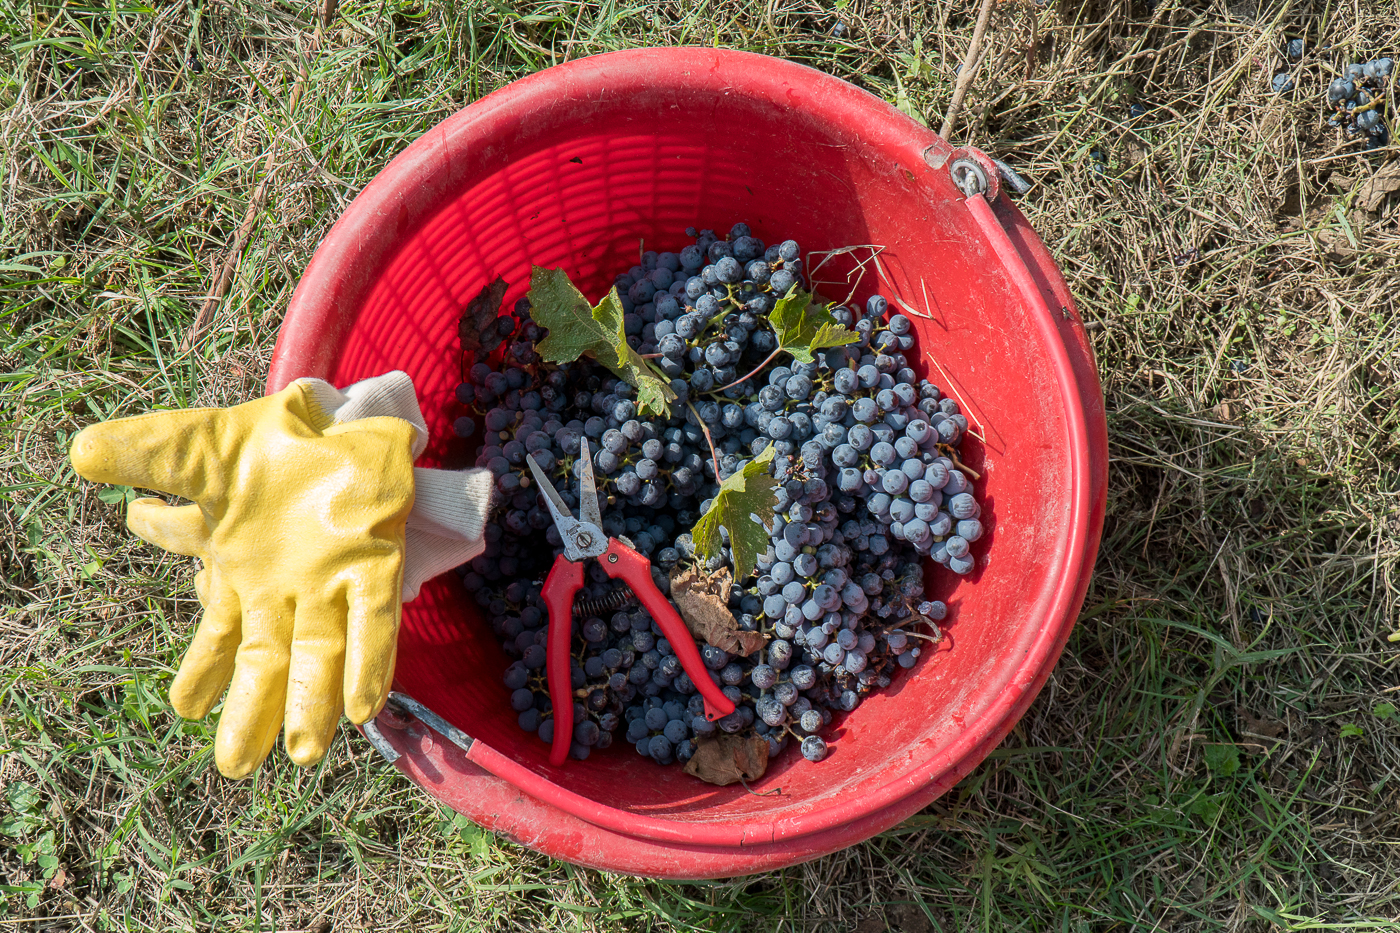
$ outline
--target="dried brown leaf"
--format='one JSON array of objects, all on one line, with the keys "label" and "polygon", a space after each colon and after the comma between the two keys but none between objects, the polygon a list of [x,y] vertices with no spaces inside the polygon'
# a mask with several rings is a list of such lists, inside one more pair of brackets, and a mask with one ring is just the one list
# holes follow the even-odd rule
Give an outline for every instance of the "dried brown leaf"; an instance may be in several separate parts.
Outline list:
[{"label": "dried brown leaf", "polygon": [[458,333],[461,350],[465,359],[467,354],[482,348],[481,334],[498,316],[507,287],[505,280],[498,276],[495,280],[483,288],[479,294],[469,302],[459,318]]},{"label": "dried brown leaf", "polygon": [[1400,190],[1400,162],[1392,162],[1379,171],[1363,185],[1358,193],[1357,203],[1363,210],[1372,211],[1377,209],[1386,196]]},{"label": "dried brown leaf", "polygon": [[1273,739],[1281,738],[1288,730],[1284,722],[1266,717],[1256,718],[1248,711],[1243,708],[1238,709],[1243,726],[1243,731],[1247,734]]},{"label": "dried brown leaf", "polygon": [[722,568],[713,574],[706,574],[697,567],[683,569],[676,567],[671,574],[671,596],[691,633],[697,638],[731,654],[747,656],[761,649],[767,640],[761,633],[740,631],[737,621],[728,608],[728,595],[733,581],[729,568]]},{"label": "dried brown leaf", "polygon": [[726,734],[697,740],[695,753],[685,766],[685,773],[712,784],[723,786],[742,781],[756,781],[766,772],[769,754],[768,742],[764,737],[756,735],[744,737]]},{"label": "dried brown leaf", "polygon": [[1318,240],[1327,256],[1335,261],[1345,261],[1355,256],[1356,251],[1351,242],[1345,234],[1331,229],[1324,229],[1318,232]]}]

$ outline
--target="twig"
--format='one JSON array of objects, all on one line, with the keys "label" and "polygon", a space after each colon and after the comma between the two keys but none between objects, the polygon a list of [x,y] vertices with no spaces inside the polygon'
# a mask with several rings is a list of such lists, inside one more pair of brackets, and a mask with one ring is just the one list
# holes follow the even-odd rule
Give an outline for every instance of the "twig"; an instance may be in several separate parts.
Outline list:
[{"label": "twig", "polygon": [[758,792],[754,791],[749,787],[747,782],[741,775],[738,780],[744,788],[749,794],[760,797],[775,796],[782,796],[782,788],[776,788],[763,792]]},{"label": "twig", "polygon": [[[878,252],[872,255],[878,277],[888,286],[890,293],[890,298],[903,310],[910,315],[931,320],[936,320],[930,315],[920,313],[905,301],[899,297],[897,289],[891,279],[884,270]],[[925,302],[928,302],[927,291],[924,287]],[[921,277],[921,286],[923,281]]]},{"label": "twig", "polygon": [[1031,16],[1032,28],[1031,39],[1027,50],[1026,61],[1026,69],[1023,82],[1029,82],[1033,73],[1039,45],[1038,26],[1039,16]]},{"label": "twig", "polygon": [[[953,380],[943,368],[936,357],[931,353],[927,356],[943,377],[944,384],[953,394],[961,409],[965,412],[972,411],[971,407],[957,390]],[[976,432],[969,426],[966,432],[986,444],[985,438]],[[979,417],[979,424],[983,421]]]},{"label": "twig", "polygon": [[921,275],[920,282],[925,304],[925,311],[921,313],[914,311],[911,307],[910,312],[916,316],[929,320],[938,321],[935,317],[927,311],[931,303],[927,290],[926,284]]},{"label": "twig", "polygon": [[[890,630],[900,630],[907,636],[925,639],[937,645],[942,644],[948,636],[935,621],[921,614],[915,612],[906,619],[898,622],[894,625],[890,626]],[[907,625],[926,625],[932,629],[933,635],[924,634],[910,631],[903,627]]]},{"label": "twig", "polygon": [[[886,248],[881,245],[871,244],[857,244],[824,251],[810,251],[807,256],[809,265],[812,257],[817,256],[823,257],[821,261],[808,269],[808,274],[815,274],[824,265],[835,256],[849,254],[861,249],[871,249],[874,255]],[[863,267],[863,262],[858,262],[858,266]]]},{"label": "twig", "polygon": [[716,389],[710,390],[715,393],[721,392],[731,387],[739,384],[754,376],[776,357],[783,349],[780,345],[762,362],[746,375],[735,380],[729,384]]},{"label": "twig", "polygon": [[898,628],[908,637],[920,638],[936,644],[941,643],[942,639],[941,634],[937,637],[915,632],[905,630],[896,625],[894,628]]},{"label": "twig", "polygon": [[[243,219],[236,231],[228,252],[209,292],[204,301],[181,346],[181,352],[188,351],[200,338],[212,319],[215,311],[229,287],[251,230],[266,201],[267,191],[272,175],[273,163],[277,153],[277,139],[273,140],[262,168],[263,177],[254,190]],[[300,88],[299,83],[293,94]]]},{"label": "twig", "polygon": [[709,428],[692,403],[687,400],[686,405],[694,415],[702,430],[711,451],[716,483],[718,484],[722,482],[717,455]]},{"label": "twig", "polygon": [[[881,279],[888,285],[896,303],[911,315],[937,321],[931,314],[921,314],[898,297],[892,281],[887,277],[880,262],[878,252],[873,257],[877,273]],[[944,379],[944,383],[955,396],[961,408],[967,411],[971,411],[971,407],[962,398],[955,387],[951,378],[931,352],[926,356],[938,369]],[[985,443],[985,439],[969,426],[966,433]],[[926,307],[929,302],[926,286],[921,276],[921,286],[923,290]],[[981,478],[971,469],[967,470],[974,473],[974,478]],[[979,418],[979,424],[983,420]]]},{"label": "twig", "polygon": [[[1312,166],[1355,157],[1364,154],[1353,147],[1366,141],[1362,137],[1352,141],[1343,143],[1331,154],[1303,162],[1304,166]],[[1397,147],[1391,146],[1369,151],[1371,155],[1378,155],[1393,151]],[[1339,151],[1348,147],[1352,147],[1351,151]]]},{"label": "twig", "polygon": [[996,0],[983,0],[979,15],[970,44],[959,73],[952,98],[938,135],[947,140],[951,132],[966,92],[972,80],[980,55],[980,46]]},{"label": "twig", "polygon": [[[864,278],[866,263],[874,261],[879,272],[878,254],[887,247],[873,244],[859,244],[826,251],[808,252],[809,267],[813,256],[822,256],[821,261],[807,270],[814,290],[817,283],[815,278],[816,272],[832,258],[839,255],[852,254],[858,249],[871,249],[871,255],[863,260],[856,260],[857,274],[846,297],[840,304],[849,304]],[[847,273],[847,282],[851,283],[852,273]]]}]

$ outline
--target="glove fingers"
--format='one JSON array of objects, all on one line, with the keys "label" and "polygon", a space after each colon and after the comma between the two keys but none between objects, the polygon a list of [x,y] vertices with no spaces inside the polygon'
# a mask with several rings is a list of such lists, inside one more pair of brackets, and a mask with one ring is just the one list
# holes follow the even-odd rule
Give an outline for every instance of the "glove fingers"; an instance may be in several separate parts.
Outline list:
[{"label": "glove fingers", "polygon": [[329,747],[344,705],[342,688],[345,648],[345,609],[343,605],[297,605],[289,669],[285,723],[285,744],[289,757],[299,765],[308,766],[321,760]]},{"label": "glove fingers", "polygon": [[380,598],[372,598],[364,592],[350,594],[344,670],[344,710],[350,721],[358,725],[374,717],[382,706],[393,675],[401,607],[397,586],[392,593],[378,594]]},{"label": "glove fingers", "polygon": [[141,539],[171,552],[187,556],[201,556],[206,552],[210,535],[199,506],[193,504],[175,507],[155,498],[142,498],[133,501],[128,508],[127,521],[128,528]]},{"label": "glove fingers", "polygon": [[293,613],[290,604],[245,610],[243,620],[244,638],[237,651],[233,675],[216,735],[216,765],[225,777],[236,779],[248,776],[262,763],[274,745],[283,720],[287,691],[289,651],[293,627]]},{"label": "glove fingers", "polygon": [[158,490],[201,502],[211,491],[211,486],[221,486],[222,474],[219,441],[224,413],[216,408],[155,412],[91,425],[76,434],[70,449],[70,459],[76,472],[89,480]]},{"label": "glove fingers", "polygon": [[196,585],[204,613],[169,691],[170,702],[177,714],[186,719],[198,720],[206,716],[228,683],[233,668],[242,630],[239,600],[235,592],[223,584],[214,570],[207,567],[196,576]]}]

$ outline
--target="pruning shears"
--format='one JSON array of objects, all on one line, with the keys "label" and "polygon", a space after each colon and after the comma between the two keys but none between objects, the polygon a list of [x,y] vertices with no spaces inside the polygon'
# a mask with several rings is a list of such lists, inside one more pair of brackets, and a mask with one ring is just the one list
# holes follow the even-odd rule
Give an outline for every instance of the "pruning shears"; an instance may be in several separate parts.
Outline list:
[{"label": "pruning shears", "polygon": [[547,657],[546,670],[555,724],[550,759],[553,766],[564,764],[572,742],[574,705],[570,659],[574,597],[584,585],[584,560],[596,557],[607,576],[620,580],[630,588],[666,637],[682,667],[704,700],[705,717],[712,721],[733,713],[736,707],[712,680],[691,634],[674,607],[652,581],[650,560],[620,539],[604,534],[588,440],[582,437],[579,464],[579,519],[573,517],[572,512],[531,455],[525,458],[542,493],[564,547],[547,576],[542,593],[548,613]]}]

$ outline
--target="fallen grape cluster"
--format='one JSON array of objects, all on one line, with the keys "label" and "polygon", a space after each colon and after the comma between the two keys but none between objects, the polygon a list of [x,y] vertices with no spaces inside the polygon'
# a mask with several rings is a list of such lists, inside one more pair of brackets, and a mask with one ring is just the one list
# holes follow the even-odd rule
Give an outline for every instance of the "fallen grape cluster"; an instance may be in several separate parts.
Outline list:
[{"label": "fallen grape cluster", "polygon": [[[741,222],[725,237],[690,229],[694,243],[678,252],[649,253],[615,280],[628,344],[671,380],[669,418],[640,415],[635,388],[588,358],[555,365],[541,361],[537,346],[546,336],[527,297],[491,324],[456,395],[469,412],[455,420],[460,437],[485,430],[477,463],[493,471],[502,501],[486,530],[487,552],[458,571],[513,660],[503,676],[521,727],[552,743],[554,726],[545,674],[547,614],[540,596],[544,577],[563,545],[525,463],[532,456],[575,511],[580,438],[588,437],[606,534],[623,538],[652,561],[653,579],[665,594],[678,567],[710,574],[736,567],[731,528],[720,530],[720,546],[707,555],[690,533],[718,496],[722,480],[769,456],[774,498],[767,552],[756,555],[757,572],[731,583],[728,602],[738,631],[764,635],[764,647],[743,657],[701,642],[707,673],[736,705],[736,712],[711,723],[693,683],[651,617],[592,562],[575,610],[572,675],[575,702],[571,755],[581,759],[621,738],[659,764],[688,761],[708,735],[763,736],[773,756],[794,740],[810,761],[826,757],[825,727],[916,661],[947,611],[943,603],[923,600],[925,554],[958,575],[974,568],[969,547],[982,536],[981,511],[956,452],[969,426],[958,405],[910,368],[911,322],[876,294],[861,308],[821,306],[851,343],[778,360],[779,339],[768,317],[780,300],[808,286],[796,241],[766,247]],[[504,366],[486,359],[503,344]]]},{"label": "fallen grape cluster", "polygon": [[1343,128],[1348,137],[1367,136],[1367,149],[1381,148],[1389,143],[1390,132],[1384,118],[1385,89],[1393,68],[1392,58],[1380,58],[1373,61],[1348,65],[1342,75],[1332,81],[1327,90],[1327,102],[1330,113],[1329,125]]}]

